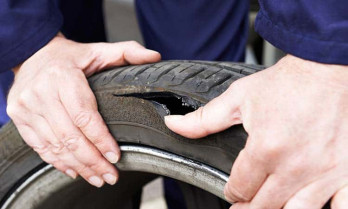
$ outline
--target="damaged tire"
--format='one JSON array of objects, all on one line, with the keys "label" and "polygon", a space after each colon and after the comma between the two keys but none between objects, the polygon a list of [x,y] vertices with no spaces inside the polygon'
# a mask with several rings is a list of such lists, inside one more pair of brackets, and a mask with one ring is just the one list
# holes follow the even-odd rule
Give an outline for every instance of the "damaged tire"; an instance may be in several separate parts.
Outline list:
[{"label": "damaged tire", "polygon": [[147,145],[171,152],[212,166],[224,172],[229,173],[233,162],[244,145],[247,135],[241,125],[235,126],[226,131],[196,140],[187,139],[172,132],[165,126],[163,116],[170,114],[184,114],[192,111],[205,104],[225,91],[233,81],[257,71],[262,67],[234,63],[182,61],[169,61],[160,63],[137,66],[128,66],[104,72],[90,78],[89,83],[97,98],[99,109],[111,132],[119,142]]},{"label": "damaged tire", "polygon": [[[105,186],[100,189],[93,188],[81,179],[71,180],[43,162],[34,151],[25,145],[12,123],[7,124],[0,132],[0,157],[2,161],[0,165],[0,187],[1,209],[26,208],[116,208],[137,208],[133,201],[140,198],[139,193],[143,185],[160,175],[165,175],[192,184],[223,198],[222,189],[233,163],[239,152],[243,148],[247,135],[242,126],[238,125],[232,127],[226,131],[197,140],[186,139],[170,131],[164,124],[163,117],[169,114],[184,114],[192,111],[205,104],[225,91],[233,81],[262,69],[262,67],[235,63],[191,61],[165,61],[159,63],[143,65],[121,67],[102,72],[89,78],[89,83],[97,98],[99,110],[111,132],[121,146],[122,151],[122,159],[118,166],[121,171],[120,180],[116,186]],[[208,206],[198,206],[191,202],[186,204],[188,209],[199,208],[207,208]]]}]

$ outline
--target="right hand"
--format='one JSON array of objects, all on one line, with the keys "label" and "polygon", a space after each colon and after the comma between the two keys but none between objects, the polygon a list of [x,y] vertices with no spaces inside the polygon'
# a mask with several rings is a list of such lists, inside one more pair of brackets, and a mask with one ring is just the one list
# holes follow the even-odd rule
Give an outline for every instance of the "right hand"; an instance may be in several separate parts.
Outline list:
[{"label": "right hand", "polygon": [[110,163],[116,163],[120,157],[120,151],[115,140],[109,132],[97,108],[97,103],[94,95],[88,84],[86,77],[105,68],[130,64],[141,64],[155,62],[160,60],[160,53],[146,49],[136,42],[100,43],[82,44],[68,40],[58,34],[53,40],[33,55],[20,66],[14,70],[15,74],[15,81],[9,93],[7,112],[17,127],[25,142],[35,150],[45,162],[51,164],[59,170],[74,178],[79,174],[91,184],[100,188],[106,182],[110,184],[115,184],[118,177],[117,169]]},{"label": "right hand", "polygon": [[262,71],[236,81],[222,94],[197,110],[184,116],[166,116],[165,121],[167,126],[178,134],[191,138],[200,138],[226,129],[233,125],[242,123],[248,135],[246,145],[239,154],[233,166],[229,180],[225,187],[225,197],[231,202],[237,202],[230,209],[319,209],[333,196],[332,208],[337,209],[348,208],[348,151],[348,89],[346,84],[348,79],[348,66],[323,64],[288,55],[273,66]]}]

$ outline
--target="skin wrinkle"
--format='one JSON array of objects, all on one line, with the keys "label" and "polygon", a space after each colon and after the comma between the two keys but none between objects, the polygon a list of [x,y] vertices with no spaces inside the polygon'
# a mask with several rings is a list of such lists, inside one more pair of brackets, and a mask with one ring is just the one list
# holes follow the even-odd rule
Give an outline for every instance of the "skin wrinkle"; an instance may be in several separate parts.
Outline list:
[{"label": "skin wrinkle", "polygon": [[[106,43],[81,44],[66,39],[59,35],[52,40],[22,64],[15,68],[15,81],[8,96],[8,113],[13,120],[24,140],[35,147],[48,147],[47,153],[39,155],[48,163],[53,163],[59,171],[72,174],[77,173],[87,180],[92,179],[103,179],[103,174],[108,173],[108,180],[113,184],[109,179],[118,178],[118,173],[114,166],[101,155],[110,152],[119,155],[120,151],[115,140],[110,133],[98,112],[95,98],[87,82],[85,68],[88,67],[89,75],[99,71],[104,66],[118,66],[120,57],[127,59],[127,55],[123,56],[125,48],[130,49],[129,60],[132,63],[144,64],[142,56],[146,57],[148,62],[159,61],[160,57],[157,52],[147,50],[139,45],[135,48],[133,44],[127,42],[115,44]],[[73,120],[73,116],[82,111],[91,114],[87,121],[80,122],[83,118]],[[90,121],[97,121],[92,124],[98,133],[89,132],[91,125]],[[27,124],[34,131],[25,130],[19,124]],[[76,122],[80,126],[85,128],[76,127]],[[103,136],[103,141],[98,140]],[[141,56],[133,56],[134,53]],[[98,143],[94,144],[93,140]],[[25,112],[26,114],[19,114]]]},{"label": "skin wrinkle", "polygon": [[[267,173],[265,176],[264,181],[269,177],[270,172],[267,172],[267,167],[262,165],[267,165],[268,162],[263,161],[262,162],[260,158],[253,158],[253,155],[248,152],[247,149],[244,149],[240,152],[242,153],[243,151],[244,156],[254,160],[256,163],[260,165],[261,164],[263,168],[264,168]],[[254,196],[256,194],[250,195],[252,196],[243,195],[234,187],[230,187],[229,189],[233,189],[231,190],[239,193],[236,195],[238,200],[241,201],[247,202],[251,200]],[[257,189],[256,187],[256,192],[261,188],[261,184]],[[247,177],[250,177],[249,173],[244,174],[249,176]],[[234,195],[234,194],[232,191],[232,194],[230,195]],[[240,156],[239,154],[238,158]],[[231,171],[233,169],[232,167]],[[240,199],[241,198],[243,199]]]},{"label": "skin wrinkle", "polygon": [[[296,66],[290,70],[296,73],[297,73],[299,79],[305,79],[306,81],[310,81],[314,80],[319,81],[326,85],[330,85],[339,89],[336,90],[340,93],[344,93],[348,94],[347,89],[348,91],[348,88],[346,84],[347,79],[348,81],[348,77],[346,74],[346,67],[338,65],[321,64],[312,62],[308,64],[309,66],[306,68],[301,67],[298,60],[294,60],[294,65]],[[327,67],[328,69],[329,67],[331,71],[335,69],[335,73],[331,73],[329,77],[325,77],[321,76],[316,72],[314,71],[328,71]],[[343,72],[338,73],[337,74],[337,70],[341,71]],[[311,71],[307,70],[303,70],[306,69],[311,69]],[[314,77],[315,79],[312,78]]]},{"label": "skin wrinkle", "polygon": [[[257,191],[253,199],[242,204],[235,204],[232,208],[256,208],[279,209],[294,196],[309,184],[321,181],[326,175],[333,179],[336,192],[340,189],[335,182],[337,181],[348,182],[346,166],[348,162],[347,152],[342,148],[348,146],[346,139],[348,127],[347,114],[348,100],[346,88],[341,88],[337,91],[337,86],[331,85],[332,82],[347,80],[348,76],[348,66],[341,66],[323,65],[288,55],[272,67],[239,80],[237,85],[243,92],[247,92],[243,98],[230,97],[224,98],[220,96],[211,102],[219,101],[221,105],[213,108],[221,108],[225,104],[241,104],[237,109],[233,106],[226,112],[241,112],[245,129],[249,136],[243,152],[249,155],[249,159],[243,158],[243,164],[238,161],[242,151],[238,157],[236,162],[233,166],[231,176],[227,185],[229,193],[226,194],[229,200],[242,201],[240,194],[252,194]],[[190,128],[192,122],[188,123],[185,115],[179,122],[167,117],[165,122],[170,129],[180,134],[179,124],[186,129],[185,136],[205,135],[198,127]],[[206,125],[212,127],[221,124],[228,126],[225,122],[213,115],[205,115]],[[241,187],[246,180],[246,175],[253,185]],[[318,186],[313,192],[325,191],[325,187]],[[261,179],[267,174],[268,178],[264,183]],[[309,196],[310,201],[316,201],[314,196]],[[340,80],[334,75],[337,71]],[[341,67],[346,68],[345,72],[341,71]],[[268,202],[272,198],[276,199],[272,202]],[[319,200],[319,204],[327,200]],[[204,107],[210,108],[209,103]],[[207,111],[207,113],[214,113],[214,111]],[[319,193],[327,198],[324,193]]]},{"label": "skin wrinkle", "polygon": [[205,119],[204,112],[205,107],[204,109],[204,107],[200,107],[198,111],[199,114],[198,119],[199,123],[202,124],[202,127],[204,131],[204,133],[208,134],[211,133],[207,128],[209,127],[207,125],[206,127],[204,120]]}]

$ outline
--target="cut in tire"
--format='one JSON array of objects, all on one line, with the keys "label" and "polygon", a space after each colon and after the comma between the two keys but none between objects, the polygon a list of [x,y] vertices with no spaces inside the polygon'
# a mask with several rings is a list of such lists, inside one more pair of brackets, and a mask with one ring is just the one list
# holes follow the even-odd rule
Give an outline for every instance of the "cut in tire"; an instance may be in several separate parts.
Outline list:
[{"label": "cut in tire", "polygon": [[[163,116],[169,114],[183,114],[191,111],[205,104],[225,91],[231,83],[242,77],[259,71],[263,67],[236,63],[218,62],[188,61],[164,61],[159,63],[143,65],[120,67],[102,72],[89,78],[89,83],[95,94],[100,112],[113,135],[121,145],[139,146],[164,151],[191,160],[196,163],[206,165],[228,175],[235,159],[239,152],[244,146],[247,135],[241,125],[234,126],[223,132],[196,140],[187,139],[172,132],[164,125]],[[46,165],[31,148],[23,142],[12,122],[1,128],[0,137],[0,156],[1,160],[0,169],[0,197],[2,206],[12,197],[14,202],[25,201],[19,194],[36,194],[40,188],[29,192],[18,192],[31,177],[38,176],[29,186],[48,184],[51,178],[65,179],[51,169],[43,170]],[[95,208],[97,203],[102,204],[103,208],[113,208],[116,203],[122,209],[121,205],[130,204],[131,200],[136,199],[139,191],[143,185],[153,179],[157,175],[135,172],[121,172],[120,183],[113,187],[105,186],[98,191],[81,180],[67,181],[49,195],[27,208]],[[102,197],[109,198],[117,193],[119,197],[106,201],[99,201]],[[163,174],[153,168],[153,174]],[[73,193],[75,198],[66,198]],[[60,182],[50,182],[56,186]],[[133,189],[129,189],[129,185],[133,185]],[[16,208],[10,204],[8,208]],[[37,176],[38,171],[44,172]],[[92,198],[98,196],[98,200]],[[187,209],[195,208],[191,206]]]}]

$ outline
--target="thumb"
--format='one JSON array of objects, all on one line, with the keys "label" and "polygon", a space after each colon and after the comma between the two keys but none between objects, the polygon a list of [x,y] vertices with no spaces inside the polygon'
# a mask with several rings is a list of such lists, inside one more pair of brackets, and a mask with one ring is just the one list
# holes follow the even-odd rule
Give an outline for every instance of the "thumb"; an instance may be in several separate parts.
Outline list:
[{"label": "thumb", "polygon": [[334,196],[331,202],[331,208],[334,209],[342,209],[347,207],[348,203],[348,185],[346,185],[346,186],[339,190]]},{"label": "thumb", "polygon": [[202,107],[195,111],[187,114],[183,116],[179,115],[171,115],[165,117],[165,123],[169,129],[185,137],[192,138],[199,138],[207,136],[207,135],[222,131],[228,128],[233,125],[242,123],[241,114],[239,108],[241,101],[241,96],[239,92],[232,89],[236,88],[231,85],[228,90]]},{"label": "thumb", "polygon": [[158,52],[144,48],[143,46],[138,43],[134,41],[126,41],[128,42],[106,43],[97,43],[87,44],[90,52],[92,55],[87,67],[85,69],[85,74],[88,75],[92,74],[97,71],[107,68],[124,65],[131,64],[143,64],[157,62],[161,60],[161,56]]}]

